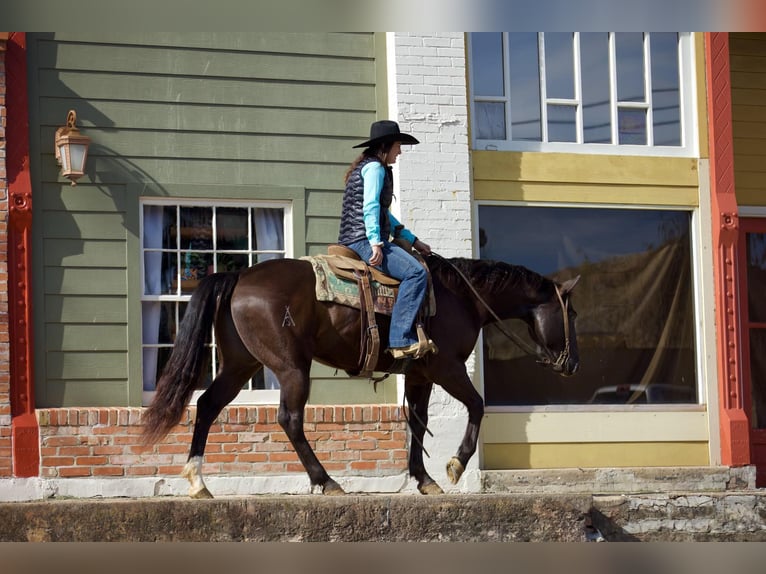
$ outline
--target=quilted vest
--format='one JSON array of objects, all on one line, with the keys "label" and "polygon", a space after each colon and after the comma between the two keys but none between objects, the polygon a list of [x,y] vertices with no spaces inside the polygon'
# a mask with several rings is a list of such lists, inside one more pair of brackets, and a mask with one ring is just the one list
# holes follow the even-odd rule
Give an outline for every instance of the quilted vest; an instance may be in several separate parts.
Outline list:
[{"label": "quilted vest", "polygon": [[[373,157],[364,159],[352,172],[347,182],[343,198],[340,227],[338,241],[341,245],[348,245],[367,238],[363,215],[364,193],[364,184],[361,174],[362,168],[371,161],[380,161]],[[385,166],[385,173],[383,186],[379,196],[380,212],[380,232],[382,240],[388,241],[391,233],[390,224],[388,213],[393,197],[393,177],[391,167]]]}]

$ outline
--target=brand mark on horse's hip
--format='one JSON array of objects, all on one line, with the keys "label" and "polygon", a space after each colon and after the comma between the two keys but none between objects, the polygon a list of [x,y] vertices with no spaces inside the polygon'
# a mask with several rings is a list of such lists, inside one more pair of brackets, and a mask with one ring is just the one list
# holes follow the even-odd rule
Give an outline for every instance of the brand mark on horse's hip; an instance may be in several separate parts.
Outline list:
[{"label": "brand mark on horse's hip", "polygon": [[296,325],[290,312],[289,307],[290,306],[286,306],[285,309],[285,313],[283,318],[282,325],[283,327],[287,327],[296,326]]}]

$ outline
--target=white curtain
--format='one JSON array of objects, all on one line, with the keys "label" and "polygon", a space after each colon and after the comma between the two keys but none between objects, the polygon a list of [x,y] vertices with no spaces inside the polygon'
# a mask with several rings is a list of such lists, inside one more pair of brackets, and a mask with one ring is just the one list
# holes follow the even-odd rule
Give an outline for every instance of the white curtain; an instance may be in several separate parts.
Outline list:
[{"label": "white curtain", "polygon": [[[144,295],[157,295],[161,294],[162,276],[162,254],[159,250],[162,246],[163,228],[163,206],[144,205],[144,249],[159,249],[157,251],[144,251]],[[157,301],[144,301],[142,317],[143,321],[142,327],[144,348],[143,355],[143,391],[153,391],[156,387],[156,379],[158,350],[156,346],[158,342],[161,311],[161,303]]]},{"label": "white curtain", "polygon": [[[257,250],[284,250],[284,211],[281,209],[264,209],[254,209],[254,219]],[[272,371],[264,367],[263,371],[264,377],[264,388],[268,390],[279,389],[279,384],[278,380]],[[273,253],[261,253],[257,255],[257,262],[261,262],[272,259],[282,258],[283,254]]]}]

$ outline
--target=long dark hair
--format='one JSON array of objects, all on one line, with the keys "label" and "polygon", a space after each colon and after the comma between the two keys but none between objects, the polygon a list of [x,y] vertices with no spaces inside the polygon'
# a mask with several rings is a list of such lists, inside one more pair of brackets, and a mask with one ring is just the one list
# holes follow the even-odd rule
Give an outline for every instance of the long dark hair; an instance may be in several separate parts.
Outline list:
[{"label": "long dark hair", "polygon": [[344,176],[344,184],[346,184],[351,174],[358,166],[362,161],[370,157],[375,158],[385,165],[385,158],[393,145],[394,142],[386,142],[365,149],[351,164]]}]

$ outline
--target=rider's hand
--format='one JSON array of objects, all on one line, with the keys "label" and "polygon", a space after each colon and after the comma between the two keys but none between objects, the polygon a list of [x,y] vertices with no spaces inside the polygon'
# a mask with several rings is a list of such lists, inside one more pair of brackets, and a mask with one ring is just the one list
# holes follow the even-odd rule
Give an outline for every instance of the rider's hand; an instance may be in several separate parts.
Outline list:
[{"label": "rider's hand", "polygon": [[378,266],[382,264],[383,260],[383,251],[381,245],[372,245],[372,255],[369,260],[369,264],[374,266]]},{"label": "rider's hand", "polygon": [[429,245],[424,243],[419,238],[414,242],[413,247],[420,253],[426,256],[431,254],[431,249]]}]

